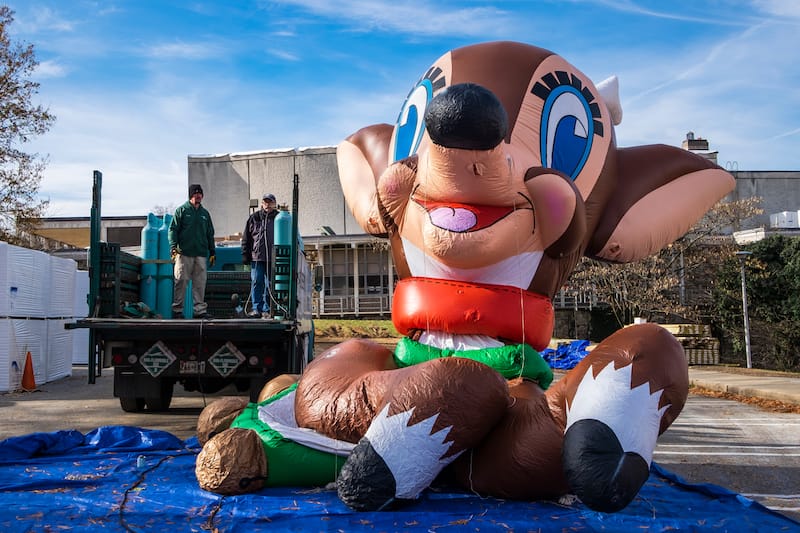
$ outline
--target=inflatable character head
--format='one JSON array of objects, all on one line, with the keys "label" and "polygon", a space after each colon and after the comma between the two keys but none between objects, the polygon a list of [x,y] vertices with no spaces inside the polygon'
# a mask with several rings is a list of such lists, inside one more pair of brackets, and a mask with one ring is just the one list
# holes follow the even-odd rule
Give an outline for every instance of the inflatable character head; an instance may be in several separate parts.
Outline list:
[{"label": "inflatable character head", "polygon": [[[652,254],[679,237],[735,185],[732,176],[705,158],[675,147],[654,145],[617,149],[614,128],[622,116],[614,78],[598,86],[565,59],[547,50],[515,42],[491,42],[452,50],[436,60],[411,89],[394,125],[366,126],[338,146],[339,171],[344,195],[355,217],[367,232],[390,238],[396,268],[402,280],[397,287],[392,317],[403,334],[420,326],[420,321],[451,333],[478,333],[526,341],[539,350],[552,333],[551,308],[534,298],[520,303],[519,293],[552,299],[583,255],[610,262],[631,262]],[[455,280],[469,285],[465,292],[502,287],[510,290],[509,298],[501,297],[491,305],[502,305],[505,317],[533,315],[542,327],[519,326],[514,333],[484,327],[490,311],[476,304],[465,328],[453,326],[465,317],[437,307],[430,297],[440,283],[429,280]],[[415,319],[419,298],[428,310],[423,318]]]}]

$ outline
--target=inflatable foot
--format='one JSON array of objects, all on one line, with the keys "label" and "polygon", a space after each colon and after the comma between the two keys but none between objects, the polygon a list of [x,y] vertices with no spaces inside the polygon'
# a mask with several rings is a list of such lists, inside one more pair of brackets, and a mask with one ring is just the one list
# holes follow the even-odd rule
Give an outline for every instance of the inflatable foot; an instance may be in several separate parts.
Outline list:
[{"label": "inflatable foot", "polygon": [[591,368],[587,369],[568,408],[566,429],[562,451],[564,469],[570,489],[591,509],[606,512],[617,512],[631,502],[649,476],[649,466],[655,447],[662,416],[670,405],[658,407],[663,391],[650,392],[650,384],[646,382],[632,388],[631,374],[634,364],[628,364],[617,369],[614,362],[608,362],[596,376]]},{"label": "inflatable foot", "polygon": [[616,512],[624,508],[633,500],[649,477],[649,465],[642,456],[635,452],[626,452],[611,428],[598,420],[584,419],[573,424],[566,433],[564,439],[562,460],[570,488],[587,506],[594,510],[604,512]]},{"label": "inflatable foot", "polygon": [[224,495],[241,494],[257,491],[263,487],[268,475],[268,462],[258,433],[248,429],[232,428],[221,432],[210,439],[197,456],[195,473],[199,484],[202,489]]},{"label": "inflatable foot", "polygon": [[415,499],[458,454],[446,455],[453,442],[447,441],[451,426],[435,431],[434,426],[439,414],[408,425],[414,414],[415,408],[389,416],[388,403],[373,421],[366,434],[359,442],[342,468],[337,485],[340,499],[353,509],[361,511],[373,511],[383,509],[395,499]]},{"label": "inflatable foot", "polygon": [[225,430],[230,428],[232,422],[245,408],[249,404],[246,399],[238,397],[227,397],[213,402],[204,408],[198,419],[197,426],[197,438],[200,445],[204,446],[211,438]]},{"label": "inflatable foot", "polygon": [[339,497],[347,506],[357,511],[375,511],[384,509],[395,500],[396,484],[393,474],[384,460],[375,450],[366,437],[361,439],[342,468],[336,483]]}]

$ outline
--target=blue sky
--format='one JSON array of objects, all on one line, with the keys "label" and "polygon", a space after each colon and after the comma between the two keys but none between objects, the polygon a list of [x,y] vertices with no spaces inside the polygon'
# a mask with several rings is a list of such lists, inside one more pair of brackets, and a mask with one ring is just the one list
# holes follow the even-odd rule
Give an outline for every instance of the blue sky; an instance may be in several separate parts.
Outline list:
[{"label": "blue sky", "polygon": [[34,45],[40,65],[34,78],[42,84],[37,100],[58,117],[53,128],[27,148],[49,157],[40,193],[51,202],[48,216],[88,216],[90,208],[92,170],[103,171],[103,215],[144,215],[156,205],[177,205],[186,199],[187,155],[333,145],[364,125],[394,121],[407,92],[429,64],[449,49],[482,41],[517,40],[558,52],[596,82],[617,74],[624,117],[616,131],[619,146],[660,143],[679,146],[688,131],[709,140],[722,165],[743,170],[800,170],[800,2],[789,0],[638,1],[634,0],[291,0],[287,1],[231,0],[16,0],[7,2],[16,13],[11,36]]}]

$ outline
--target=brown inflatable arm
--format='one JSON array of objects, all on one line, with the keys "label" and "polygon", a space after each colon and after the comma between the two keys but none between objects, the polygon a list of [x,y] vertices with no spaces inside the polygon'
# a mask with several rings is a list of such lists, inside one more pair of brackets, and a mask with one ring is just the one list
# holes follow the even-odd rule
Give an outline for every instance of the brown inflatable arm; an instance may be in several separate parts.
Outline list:
[{"label": "brown inflatable arm", "polygon": [[617,164],[619,180],[614,194],[600,216],[598,226],[587,247],[586,255],[608,261],[621,263],[635,261],[649,256],[686,233],[702,216],[735,187],[735,180],[728,172],[702,157],[682,149],[664,145],[649,145],[619,149]]}]

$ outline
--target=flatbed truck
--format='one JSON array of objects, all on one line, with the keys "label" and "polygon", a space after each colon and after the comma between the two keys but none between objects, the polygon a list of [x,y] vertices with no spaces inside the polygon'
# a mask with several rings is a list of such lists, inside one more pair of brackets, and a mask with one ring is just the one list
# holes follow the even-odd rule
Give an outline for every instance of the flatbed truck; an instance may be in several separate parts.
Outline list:
[{"label": "flatbed truck", "polygon": [[241,255],[234,249],[225,254],[222,247],[218,248],[218,267],[208,273],[206,299],[212,319],[161,318],[145,308],[142,317],[131,317],[130,309],[141,310],[139,295],[142,258],[119,249],[119,245],[99,241],[101,173],[95,171],[94,178],[89,269],[90,287],[89,300],[90,316],[66,325],[70,329],[89,328],[89,384],[93,383],[104,368],[114,368],[114,396],[119,398],[121,409],[126,412],[163,411],[169,408],[175,386],[211,394],[231,385],[255,402],[263,385],[271,378],[283,373],[300,373],[313,356],[313,323],[311,319],[312,280],[310,268],[297,235],[298,178],[295,174],[290,245],[275,245],[271,287],[273,317],[249,319],[244,312],[244,303],[250,290],[250,272],[219,260],[220,256],[231,255],[239,262]]}]

